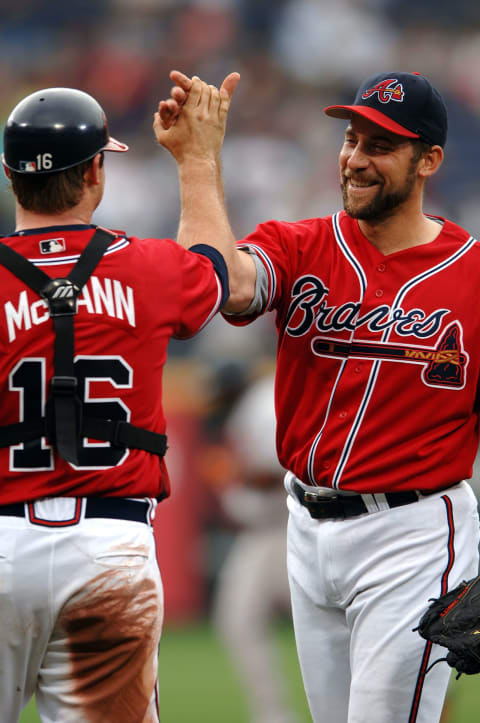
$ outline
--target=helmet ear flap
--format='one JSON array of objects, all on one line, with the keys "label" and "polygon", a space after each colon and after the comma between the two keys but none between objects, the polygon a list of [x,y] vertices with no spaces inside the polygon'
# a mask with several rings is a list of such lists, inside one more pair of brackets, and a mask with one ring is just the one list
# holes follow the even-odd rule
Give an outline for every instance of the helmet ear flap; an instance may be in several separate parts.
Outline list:
[{"label": "helmet ear flap", "polygon": [[90,95],[82,91],[69,88],[47,88],[33,93],[19,102],[8,117],[4,131],[4,153],[3,162],[7,168],[18,173],[29,174],[43,174],[61,171],[93,158],[99,151],[106,150],[120,152],[128,151],[128,146],[110,137],[108,131],[106,116],[100,104]]},{"label": "helmet ear flap", "polygon": [[11,178],[11,174],[10,170],[6,164],[5,161],[3,152],[1,156],[2,165],[5,176],[9,179]]}]

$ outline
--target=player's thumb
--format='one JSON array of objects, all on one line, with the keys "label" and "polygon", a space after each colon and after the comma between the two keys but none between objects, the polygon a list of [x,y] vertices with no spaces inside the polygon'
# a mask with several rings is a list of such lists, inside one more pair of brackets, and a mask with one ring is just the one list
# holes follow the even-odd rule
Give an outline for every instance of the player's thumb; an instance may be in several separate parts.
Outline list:
[{"label": "player's thumb", "polygon": [[225,97],[225,92],[230,100],[235,90],[240,79],[240,74],[237,72],[233,72],[226,76],[220,88],[220,93],[222,97]]},{"label": "player's thumb", "polygon": [[176,159],[179,152],[176,141],[162,119],[159,112],[154,113],[153,129],[157,142],[171,153]]}]

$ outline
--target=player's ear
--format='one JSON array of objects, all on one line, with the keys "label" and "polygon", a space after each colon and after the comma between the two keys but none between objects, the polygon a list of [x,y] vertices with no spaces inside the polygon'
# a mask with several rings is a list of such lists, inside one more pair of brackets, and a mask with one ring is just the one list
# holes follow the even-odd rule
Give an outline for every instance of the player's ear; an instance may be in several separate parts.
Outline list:
[{"label": "player's ear", "polygon": [[427,178],[437,172],[443,160],[444,155],[443,150],[440,145],[434,145],[423,153],[419,161],[418,172],[423,178]]},{"label": "player's ear", "polygon": [[101,182],[101,170],[103,167],[104,157],[102,151],[93,158],[91,163],[86,170],[84,176],[85,182],[89,185],[99,185]]}]

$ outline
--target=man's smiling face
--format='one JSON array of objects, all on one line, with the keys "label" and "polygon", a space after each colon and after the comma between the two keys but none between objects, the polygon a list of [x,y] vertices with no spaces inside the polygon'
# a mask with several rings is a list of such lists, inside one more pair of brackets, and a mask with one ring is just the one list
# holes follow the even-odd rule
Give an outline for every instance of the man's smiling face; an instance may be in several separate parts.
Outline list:
[{"label": "man's smiling face", "polygon": [[412,141],[391,132],[358,115],[354,115],[346,131],[345,138],[339,157],[341,186],[345,211],[353,218],[371,221],[381,221],[387,218],[413,194],[416,184],[417,176],[416,171],[419,159]]}]

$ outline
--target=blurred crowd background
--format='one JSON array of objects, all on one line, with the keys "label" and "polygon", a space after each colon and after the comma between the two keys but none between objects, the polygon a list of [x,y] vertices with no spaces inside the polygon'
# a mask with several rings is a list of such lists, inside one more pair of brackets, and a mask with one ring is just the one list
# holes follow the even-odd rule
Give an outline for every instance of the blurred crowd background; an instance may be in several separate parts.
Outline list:
[{"label": "blurred crowd background", "polygon": [[[240,239],[260,222],[272,218],[294,220],[333,213],[341,204],[336,160],[345,125],[324,116],[321,109],[330,104],[352,101],[360,81],[381,70],[417,71],[425,75],[442,91],[449,109],[450,128],[443,168],[426,189],[425,210],[452,218],[476,236],[480,235],[480,3],[469,0],[305,0],[14,0],[0,0],[0,120],[3,125],[15,103],[32,91],[51,86],[77,87],[94,95],[106,110],[111,134],[131,146],[129,155],[107,154],[107,189],[94,221],[136,236],[175,237],[179,214],[178,186],[175,162],[154,141],[151,125],[158,101],[170,93],[169,71],[175,68],[218,85],[226,74],[236,70],[242,75],[230,113],[223,157],[227,203],[234,232]],[[276,351],[273,319],[263,318],[247,329],[231,328],[219,317],[192,341],[172,342],[166,372],[165,396],[170,447],[168,457],[173,486],[173,496],[159,507],[157,530],[159,558],[166,590],[166,625],[198,618],[212,611],[219,573],[243,524],[224,504],[224,492],[247,481],[244,465],[250,450],[243,450],[239,458],[225,431],[226,420],[239,398],[252,384],[272,371]],[[0,234],[7,234],[14,226],[13,199],[5,179],[0,182]]]},{"label": "blurred crowd background", "polygon": [[[12,107],[29,92],[48,86],[73,86],[94,94],[106,110],[112,135],[130,144],[131,152],[127,156],[107,158],[108,188],[95,220],[139,236],[175,236],[179,211],[176,165],[165,150],[154,144],[151,123],[159,99],[166,97],[170,89],[169,72],[173,67],[217,84],[232,70],[242,73],[231,111],[223,157],[229,212],[235,233],[241,238],[259,222],[271,218],[292,220],[331,213],[341,205],[336,159],[344,128],[342,123],[324,116],[321,109],[329,103],[352,101],[359,82],[380,69],[416,71],[424,74],[442,90],[449,108],[450,128],[444,167],[428,188],[426,202],[427,211],[451,217],[476,235],[480,234],[479,181],[480,77],[480,4],[468,0],[279,0],[46,0],[0,0],[0,120],[4,123]],[[192,350],[208,359],[226,354],[250,362],[253,354],[272,352],[271,323],[258,324],[253,332],[217,331],[217,324],[191,344],[172,344],[172,356],[191,356]],[[5,233],[13,226],[13,200],[3,180],[0,185],[0,233]]]}]

